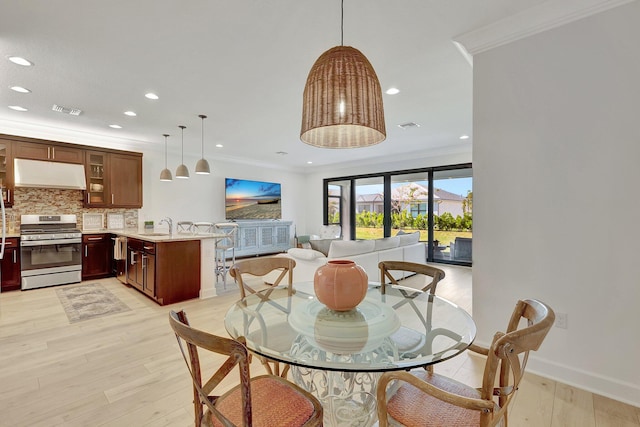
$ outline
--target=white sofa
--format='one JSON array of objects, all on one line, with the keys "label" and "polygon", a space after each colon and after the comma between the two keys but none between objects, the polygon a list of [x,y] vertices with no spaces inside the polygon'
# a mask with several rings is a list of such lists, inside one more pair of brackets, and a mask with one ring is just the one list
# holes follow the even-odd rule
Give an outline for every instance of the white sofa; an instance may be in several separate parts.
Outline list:
[{"label": "white sofa", "polygon": [[[310,241],[311,245],[318,249],[291,248],[285,253],[276,256],[292,257],[296,262],[293,278],[295,282],[312,281],[317,268],[325,264],[328,260],[339,259],[346,259],[354,261],[364,269],[368,276],[370,281],[380,281],[378,262],[387,260],[404,261],[422,263],[426,263],[426,243],[418,241],[421,235],[417,232],[373,240],[326,240]],[[265,283],[272,283],[277,277],[277,272],[264,276]],[[401,278],[403,272],[393,273],[395,278]],[[326,254],[322,251],[328,247]]]}]

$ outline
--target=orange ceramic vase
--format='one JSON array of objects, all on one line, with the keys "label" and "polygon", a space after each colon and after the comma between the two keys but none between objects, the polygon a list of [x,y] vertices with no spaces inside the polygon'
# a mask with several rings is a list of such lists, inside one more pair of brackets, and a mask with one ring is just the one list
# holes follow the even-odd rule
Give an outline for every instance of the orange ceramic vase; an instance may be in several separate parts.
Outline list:
[{"label": "orange ceramic vase", "polygon": [[351,260],[331,260],[316,270],[314,277],[314,288],[317,299],[331,310],[340,311],[346,311],[351,310],[357,306],[364,298],[366,294],[368,286],[368,278],[364,269]]}]

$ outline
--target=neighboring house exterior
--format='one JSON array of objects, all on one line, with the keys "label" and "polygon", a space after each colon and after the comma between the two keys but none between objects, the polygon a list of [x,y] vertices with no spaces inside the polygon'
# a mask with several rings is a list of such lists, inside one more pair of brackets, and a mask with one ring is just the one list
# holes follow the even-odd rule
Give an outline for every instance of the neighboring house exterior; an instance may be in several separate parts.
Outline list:
[{"label": "neighboring house exterior", "polygon": [[[414,217],[420,214],[427,215],[428,192],[428,188],[416,183],[409,183],[392,189],[392,207],[398,211],[404,211],[409,209]],[[465,197],[437,188],[434,191],[434,215],[441,215],[446,212],[450,213],[454,218],[458,216],[463,216],[464,212],[463,208]],[[357,214],[366,211],[379,213],[383,213],[383,195],[381,194],[366,194],[357,196],[356,205]]]}]

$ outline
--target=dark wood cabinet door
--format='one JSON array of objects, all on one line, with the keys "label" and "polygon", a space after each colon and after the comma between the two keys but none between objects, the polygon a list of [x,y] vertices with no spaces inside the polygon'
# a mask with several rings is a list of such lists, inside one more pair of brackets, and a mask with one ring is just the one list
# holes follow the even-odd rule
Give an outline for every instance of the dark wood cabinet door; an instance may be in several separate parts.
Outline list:
[{"label": "dark wood cabinet door", "polygon": [[35,160],[54,161],[68,163],[84,164],[84,150],[80,148],[71,147],[63,145],[40,143],[24,142],[20,141],[15,143],[15,157]]},{"label": "dark wood cabinet door", "polygon": [[86,154],[85,170],[87,186],[85,193],[85,198],[84,202],[86,207],[106,207],[111,205],[111,200],[108,175],[109,171],[108,166],[109,155],[105,152],[95,151],[87,151]]},{"label": "dark wood cabinet door", "polygon": [[0,284],[2,292],[21,289],[20,251],[19,242],[17,238],[6,238],[4,258],[0,261],[1,275],[1,280]]},{"label": "dark wood cabinet door", "polygon": [[12,146],[12,141],[0,139],[0,185],[2,188],[2,196],[6,207],[11,207],[13,203],[14,182]]},{"label": "dark wood cabinet door", "polygon": [[83,280],[93,279],[107,277],[111,276],[112,246],[110,240],[110,234],[98,234],[94,235],[87,235],[83,236],[83,252],[82,275]]},{"label": "dark wood cabinet door", "polygon": [[142,208],[142,157],[138,155],[116,154],[111,152],[109,164],[109,186],[111,194],[110,199],[111,206],[115,207]]},{"label": "dark wood cabinet door", "polygon": [[144,286],[143,291],[148,295],[155,298],[156,294],[155,285],[155,255],[148,253],[143,254],[145,258],[144,271]]}]

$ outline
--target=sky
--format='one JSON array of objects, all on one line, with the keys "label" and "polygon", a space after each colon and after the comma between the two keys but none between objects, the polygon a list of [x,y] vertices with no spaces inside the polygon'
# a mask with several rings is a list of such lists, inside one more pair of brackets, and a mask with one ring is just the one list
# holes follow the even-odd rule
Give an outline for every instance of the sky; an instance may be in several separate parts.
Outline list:
[{"label": "sky", "polygon": [[[434,183],[434,187],[465,197],[467,196],[468,191],[472,191],[472,177],[467,177],[465,178],[454,178],[435,180]],[[372,185],[362,185],[357,187],[356,191],[357,195],[381,193],[383,192],[383,188],[382,184],[374,184]],[[426,181],[417,181],[415,182],[427,188],[428,184]],[[406,184],[403,181],[402,183],[392,184],[392,188]]]}]

